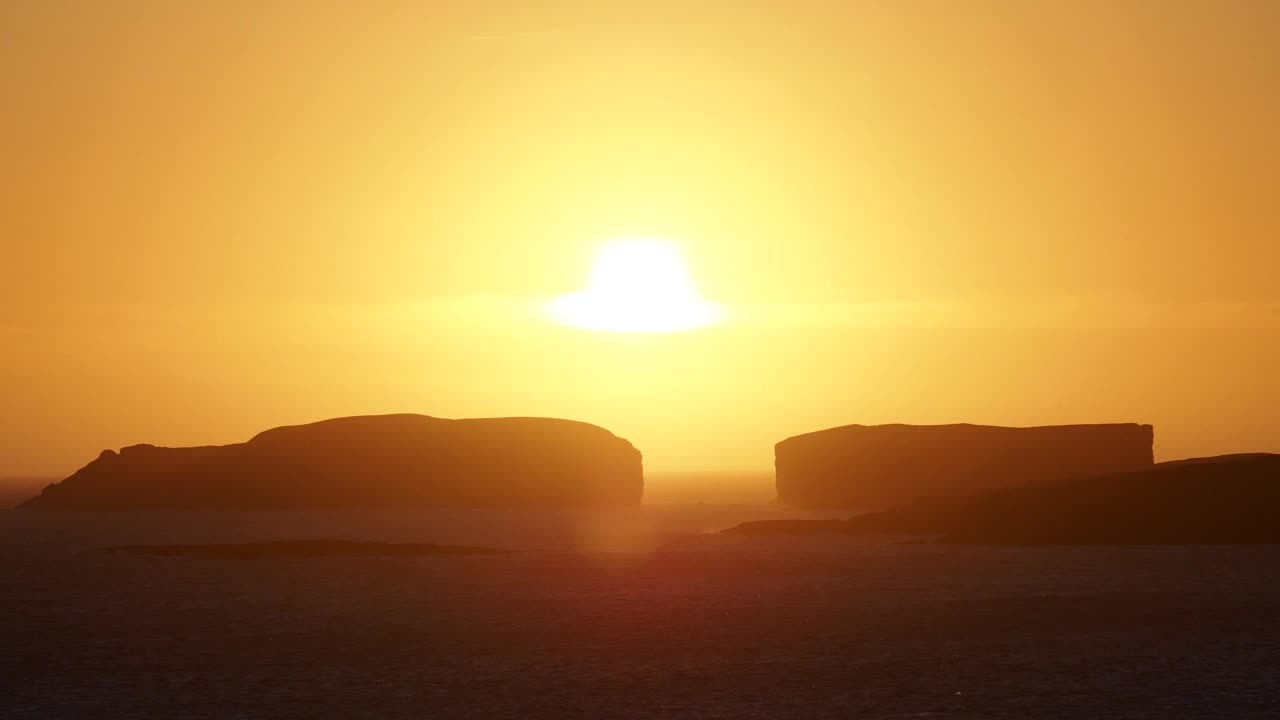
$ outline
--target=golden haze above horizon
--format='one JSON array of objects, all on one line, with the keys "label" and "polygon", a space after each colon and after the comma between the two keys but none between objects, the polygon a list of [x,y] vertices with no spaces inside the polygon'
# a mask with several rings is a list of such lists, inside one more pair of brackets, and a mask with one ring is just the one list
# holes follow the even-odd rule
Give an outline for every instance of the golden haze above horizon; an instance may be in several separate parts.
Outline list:
[{"label": "golden haze above horizon", "polygon": [[[267,427],[345,415],[406,411],[453,417],[539,414],[595,422],[635,442],[653,469],[768,468],[773,442],[796,433],[853,422],[1033,424],[1126,421],[1154,423],[1160,458],[1278,449],[1280,268],[1280,139],[1280,4],[1243,0],[831,3],[816,0],[623,4],[536,0],[529,2],[119,3],[20,0],[0,4],[0,208],[0,475],[57,475],[76,469],[108,446],[238,442]],[[609,241],[665,237],[678,251],[690,285],[664,299],[604,290],[608,314],[572,311],[568,328],[543,311],[558,298],[596,291],[589,270]],[[650,253],[652,283],[683,277]]]}]

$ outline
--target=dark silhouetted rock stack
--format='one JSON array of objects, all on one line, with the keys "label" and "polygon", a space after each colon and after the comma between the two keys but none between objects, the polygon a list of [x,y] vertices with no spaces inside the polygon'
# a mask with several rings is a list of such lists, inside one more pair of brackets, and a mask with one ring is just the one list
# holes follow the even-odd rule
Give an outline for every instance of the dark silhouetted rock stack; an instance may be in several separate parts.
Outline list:
[{"label": "dark silhouetted rock stack", "polygon": [[1038,481],[1145,470],[1153,467],[1153,429],[1150,425],[1126,424],[1081,425],[1016,428],[959,424],[932,426],[890,425],[869,426],[850,425],[788,438],[775,446],[776,483],[779,502],[798,507],[873,510],[905,505],[920,499],[966,493]]},{"label": "dark silhouetted rock stack", "polygon": [[244,444],[170,449],[143,444],[101,454],[95,461],[20,506],[31,509],[111,510],[435,506],[520,506],[553,507],[636,505],[642,500],[643,478],[641,453],[628,442],[599,427],[575,421],[541,418],[442,419],[419,415],[405,414],[341,418],[265,431]]},{"label": "dark silhouetted rock stack", "polygon": [[841,520],[787,520],[744,523],[725,532],[749,535],[921,535],[941,542],[1014,545],[1244,544],[1280,544],[1280,455],[1252,454],[1159,464],[1145,471],[1034,483],[926,502],[894,510],[864,514]]}]

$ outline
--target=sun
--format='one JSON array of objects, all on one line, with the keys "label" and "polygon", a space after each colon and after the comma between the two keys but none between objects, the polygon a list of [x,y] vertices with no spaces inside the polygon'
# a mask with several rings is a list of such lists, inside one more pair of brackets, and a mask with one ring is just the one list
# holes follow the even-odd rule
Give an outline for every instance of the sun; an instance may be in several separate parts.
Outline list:
[{"label": "sun", "polygon": [[677,246],[668,241],[653,239],[625,239],[608,242],[600,247],[593,262],[587,288],[583,291],[555,298],[546,308],[547,314],[561,324],[582,329],[634,333],[666,333],[686,331],[713,324],[724,317],[724,308],[701,298]]}]

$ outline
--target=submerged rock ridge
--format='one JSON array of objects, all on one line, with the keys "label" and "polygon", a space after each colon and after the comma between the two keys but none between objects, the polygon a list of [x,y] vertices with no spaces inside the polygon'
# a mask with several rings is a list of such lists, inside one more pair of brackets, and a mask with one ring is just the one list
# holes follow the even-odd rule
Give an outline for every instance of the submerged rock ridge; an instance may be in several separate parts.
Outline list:
[{"label": "submerged rock ridge", "polygon": [[1153,467],[1153,426],[1128,424],[1072,425],[1019,428],[963,424],[924,426],[900,425],[849,425],[791,437],[774,446],[778,502],[796,507],[874,510],[899,506],[922,499],[980,491],[1031,482],[1144,470]]},{"label": "submerged rock ridge", "polygon": [[745,523],[724,532],[749,535],[925,535],[939,542],[1008,545],[1245,544],[1278,544],[1280,535],[1280,455],[1257,454],[1161,464],[1144,471],[1030,484],[921,503],[900,509],[859,515],[843,520],[786,520]]},{"label": "submerged rock ridge", "polygon": [[281,557],[304,558],[340,556],[385,557],[420,556],[453,557],[509,554],[514,551],[486,547],[443,545],[428,543],[395,543],[375,541],[359,541],[328,539],[311,540],[265,541],[242,543],[183,545],[139,545],[107,547],[99,553],[162,557],[248,559]]},{"label": "submerged rock ridge", "polygon": [[629,442],[598,426],[568,420],[545,418],[493,418],[452,420],[412,414],[348,417],[268,430],[243,443],[221,446],[170,448],[141,445],[104,451],[96,460],[19,506],[28,509],[119,510],[442,506],[514,506],[561,507],[637,505],[644,489],[641,453]]}]

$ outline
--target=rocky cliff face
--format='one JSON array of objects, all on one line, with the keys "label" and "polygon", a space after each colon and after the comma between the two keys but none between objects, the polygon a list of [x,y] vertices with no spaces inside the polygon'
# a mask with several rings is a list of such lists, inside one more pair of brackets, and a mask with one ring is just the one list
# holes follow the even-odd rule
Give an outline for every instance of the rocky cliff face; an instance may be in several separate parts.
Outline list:
[{"label": "rocky cliff face", "polygon": [[597,426],[566,420],[541,418],[443,419],[419,415],[389,415],[341,418],[265,431],[244,444],[174,449],[144,445],[103,452],[95,461],[20,506],[32,509],[118,510],[418,506],[586,506],[639,504],[643,489],[642,455],[630,443]]},{"label": "rocky cliff face", "polygon": [[1153,427],[1135,424],[1083,425],[1015,428],[961,424],[934,426],[887,425],[839,427],[789,438],[775,445],[776,482],[779,502],[799,507],[874,510],[904,505],[918,500],[1040,481],[1144,470],[1153,466]]}]

